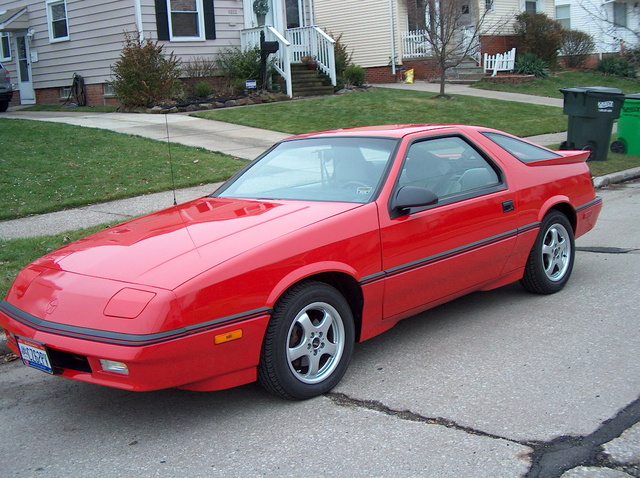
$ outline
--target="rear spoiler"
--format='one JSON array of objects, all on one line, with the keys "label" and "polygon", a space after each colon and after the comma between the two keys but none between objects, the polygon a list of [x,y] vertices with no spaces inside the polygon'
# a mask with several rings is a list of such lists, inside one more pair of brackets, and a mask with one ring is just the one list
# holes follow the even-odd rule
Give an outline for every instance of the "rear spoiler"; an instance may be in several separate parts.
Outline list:
[{"label": "rear spoiler", "polygon": [[562,155],[559,157],[529,162],[525,163],[529,166],[559,165],[578,163],[587,161],[592,151],[588,150],[563,150],[559,151],[553,151],[557,154]]}]

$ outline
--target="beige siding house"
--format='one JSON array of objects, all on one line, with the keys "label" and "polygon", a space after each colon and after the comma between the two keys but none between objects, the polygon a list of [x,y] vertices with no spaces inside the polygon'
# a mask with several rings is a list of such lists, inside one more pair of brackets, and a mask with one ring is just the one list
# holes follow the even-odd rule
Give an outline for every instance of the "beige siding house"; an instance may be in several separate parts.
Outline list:
[{"label": "beige siding house", "polygon": [[[119,57],[124,38],[124,32],[140,31],[145,38],[161,39],[167,52],[173,52],[184,61],[199,56],[214,55],[227,48],[240,45],[240,32],[245,26],[242,3],[234,0],[0,0],[0,34],[2,38],[2,62],[9,70],[18,92],[14,100],[28,105],[36,102],[54,102],[66,97],[75,73],[82,76],[86,85],[90,104],[104,104],[109,98],[108,81],[111,76],[111,67]],[[172,5],[175,11],[169,12]]]}]

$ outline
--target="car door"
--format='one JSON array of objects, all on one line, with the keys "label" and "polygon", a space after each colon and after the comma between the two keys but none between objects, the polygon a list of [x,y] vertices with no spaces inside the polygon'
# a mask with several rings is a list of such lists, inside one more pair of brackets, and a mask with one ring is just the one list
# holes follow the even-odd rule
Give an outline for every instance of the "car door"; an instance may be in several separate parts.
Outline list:
[{"label": "car door", "polygon": [[467,292],[499,277],[513,249],[517,235],[517,213],[514,209],[514,193],[508,187],[504,172],[488,156],[463,136],[452,135],[436,138],[413,141],[408,147],[393,195],[406,186],[430,189],[438,195],[438,202],[434,205],[399,211],[389,208],[388,215],[381,211],[381,240],[385,281],[384,296],[384,318],[395,318],[410,315],[428,306]]}]

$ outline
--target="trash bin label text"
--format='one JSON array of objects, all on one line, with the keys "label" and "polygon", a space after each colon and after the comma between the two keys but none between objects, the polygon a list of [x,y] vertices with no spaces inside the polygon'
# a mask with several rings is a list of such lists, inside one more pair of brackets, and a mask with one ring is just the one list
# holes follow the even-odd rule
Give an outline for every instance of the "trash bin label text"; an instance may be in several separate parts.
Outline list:
[{"label": "trash bin label text", "polygon": [[609,113],[613,112],[614,105],[614,101],[598,101],[598,111],[604,113]]}]

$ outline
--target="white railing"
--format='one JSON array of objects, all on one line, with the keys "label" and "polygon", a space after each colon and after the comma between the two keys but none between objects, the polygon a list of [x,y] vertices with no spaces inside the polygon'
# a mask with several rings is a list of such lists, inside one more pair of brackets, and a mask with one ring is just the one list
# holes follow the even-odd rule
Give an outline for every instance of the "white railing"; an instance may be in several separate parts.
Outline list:
[{"label": "white railing", "polygon": [[335,65],[334,40],[319,28],[314,26],[288,29],[285,34],[286,38],[271,26],[241,30],[241,49],[245,50],[260,46],[260,33],[265,31],[265,41],[277,41],[279,45],[278,52],[273,55],[275,69],[286,81],[287,95],[293,96],[290,63],[299,63],[304,56],[311,57],[317,62],[318,68],[330,78],[332,85],[337,85]]},{"label": "white railing", "polygon": [[516,49],[512,48],[510,51],[500,54],[492,55],[484,54],[484,72],[486,73],[493,70],[492,76],[496,76],[498,71],[513,71],[515,63]]},{"label": "white railing", "polygon": [[414,31],[402,32],[402,57],[405,58],[427,57],[432,55],[432,48],[430,44],[427,40],[427,32],[423,30],[416,30]]},{"label": "white railing", "polygon": [[287,95],[292,97],[293,93],[290,63],[291,65],[291,43],[286,39],[276,30],[270,26],[264,26],[241,31],[241,47],[243,51],[257,47],[260,47],[260,33],[264,31],[265,35],[265,41],[277,41],[279,46],[278,51],[273,56],[273,67],[285,80]]},{"label": "white railing", "polygon": [[285,35],[292,46],[292,62],[299,63],[303,57],[307,56],[312,58],[317,62],[319,70],[324,73],[331,79],[332,85],[336,85],[335,57],[334,48],[335,41],[321,29],[315,26],[287,29]]}]

